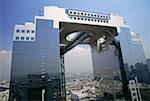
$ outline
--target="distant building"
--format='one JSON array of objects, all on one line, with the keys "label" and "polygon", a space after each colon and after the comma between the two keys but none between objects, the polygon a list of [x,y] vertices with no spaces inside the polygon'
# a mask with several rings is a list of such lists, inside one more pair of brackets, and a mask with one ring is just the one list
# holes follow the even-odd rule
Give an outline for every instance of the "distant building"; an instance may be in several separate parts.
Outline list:
[{"label": "distant building", "polygon": [[150,59],[145,60],[147,61],[148,68],[149,70],[149,75],[150,73]]},{"label": "distant building", "polygon": [[147,65],[145,56],[143,47],[142,40],[139,34],[134,32],[131,32],[132,42],[132,47],[133,61],[134,64],[132,65],[135,67],[133,67],[135,70],[137,78],[140,83],[150,83],[149,81],[150,75],[149,77],[148,67]]},{"label": "distant building", "polygon": [[143,46],[142,40],[140,36],[140,34],[133,32],[131,32],[132,44],[132,52],[133,56],[132,54],[133,58],[133,62],[135,66],[136,63],[141,63],[146,64],[146,60]]},{"label": "distant building", "polygon": [[142,63],[136,63],[135,66],[135,72],[138,79],[139,83],[150,83],[149,80],[150,77],[147,65]]},{"label": "distant building", "polygon": [[129,32],[131,33],[119,34],[119,37],[118,35],[121,45],[122,52],[124,63],[125,63],[124,65],[127,76],[127,78],[131,80],[136,75],[139,82],[148,83],[149,74],[148,74],[147,70],[148,68],[146,64],[146,60],[143,47],[142,40],[143,39],[141,39],[139,34],[134,32]]}]

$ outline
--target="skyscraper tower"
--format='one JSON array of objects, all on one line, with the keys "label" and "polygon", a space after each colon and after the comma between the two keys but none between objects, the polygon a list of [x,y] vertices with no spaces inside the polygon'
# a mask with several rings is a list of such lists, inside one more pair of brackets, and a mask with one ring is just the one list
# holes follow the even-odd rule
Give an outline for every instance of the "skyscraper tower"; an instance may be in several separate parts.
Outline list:
[{"label": "skyscraper tower", "polygon": [[[16,25],[14,29],[14,36],[12,64],[11,74],[10,97],[10,101],[14,101],[15,98],[18,101],[31,101],[33,100],[40,101],[43,97],[44,101],[51,100],[60,100],[61,95],[60,76],[60,62],[59,64],[60,55],[58,34],[58,30],[52,28],[52,23],[51,21],[41,20],[37,20],[36,22],[37,26],[35,28],[35,24],[31,23],[25,23],[25,25]],[[51,28],[51,30],[48,29]]]}]

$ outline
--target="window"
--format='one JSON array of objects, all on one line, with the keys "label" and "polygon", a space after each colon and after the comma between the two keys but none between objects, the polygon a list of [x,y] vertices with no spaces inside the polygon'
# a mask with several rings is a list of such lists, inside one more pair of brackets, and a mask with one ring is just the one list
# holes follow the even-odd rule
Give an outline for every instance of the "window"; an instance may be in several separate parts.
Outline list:
[{"label": "window", "polygon": [[136,88],[132,88],[132,91],[136,90],[134,89]]},{"label": "window", "polygon": [[29,40],[29,37],[26,37],[26,40]]},{"label": "window", "polygon": [[16,40],[19,40],[19,37],[16,37]]},{"label": "window", "polygon": [[95,21],[96,23],[96,20]]},{"label": "window", "polygon": [[83,15],[83,13],[80,14]]},{"label": "window", "polygon": [[30,33],[30,31],[28,30],[25,32]]},{"label": "window", "polygon": [[97,16],[95,15],[94,15],[95,17]]},{"label": "window", "polygon": [[134,101],[137,101],[136,97],[135,99],[134,97]]},{"label": "window", "polygon": [[90,19],[87,20],[90,21]]},{"label": "window", "polygon": [[85,17],[85,22],[87,20]]},{"label": "window", "polygon": [[86,16],[86,12],[84,15]]},{"label": "window", "polygon": [[98,21],[99,23],[99,20]]},{"label": "window", "polygon": [[83,18],[80,19],[83,20]]},{"label": "window", "polygon": [[34,30],[30,31],[33,33],[34,33]]},{"label": "window", "polygon": [[93,19],[90,20],[93,21]]},{"label": "window", "polygon": [[90,14],[87,15],[90,16]]},{"label": "window", "polygon": [[21,30],[16,30],[16,33],[19,33],[20,31]]},{"label": "window", "polygon": [[99,17],[99,15],[96,16]]},{"label": "window", "polygon": [[133,96],[136,96],[136,93],[133,93]]},{"label": "window", "polygon": [[73,18],[76,19],[76,17]]},{"label": "window", "polygon": [[131,84],[134,84],[134,82],[131,82]]},{"label": "window", "polygon": [[34,37],[31,37],[31,40],[34,40]]},{"label": "window", "polygon": [[25,30],[22,30],[22,33],[25,33]]},{"label": "window", "polygon": [[72,14],[72,11],[70,11],[70,14]]},{"label": "window", "polygon": [[80,18],[77,19],[80,20]]},{"label": "window", "polygon": [[90,15],[93,16],[93,14]]},{"label": "window", "polygon": [[76,14],[76,12],[73,13]]},{"label": "window", "polygon": [[24,40],[24,37],[21,37],[21,40]]},{"label": "window", "polygon": [[78,16],[80,14],[78,11]]}]

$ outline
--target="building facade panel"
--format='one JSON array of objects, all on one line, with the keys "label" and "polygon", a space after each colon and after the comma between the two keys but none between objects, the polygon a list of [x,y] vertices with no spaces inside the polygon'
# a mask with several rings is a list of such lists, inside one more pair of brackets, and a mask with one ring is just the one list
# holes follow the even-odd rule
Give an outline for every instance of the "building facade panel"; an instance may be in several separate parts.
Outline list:
[{"label": "building facade panel", "polygon": [[[14,41],[13,46],[12,70],[11,73],[11,80],[10,101],[13,99],[24,101],[29,100],[34,100],[41,101],[42,95],[42,91],[44,88],[45,92],[45,100],[59,99],[61,97],[60,94],[60,59],[59,38],[59,34],[58,29],[53,28],[53,21],[49,20],[43,20],[37,19],[36,24],[36,37],[35,35],[36,40],[34,41]],[[25,92],[24,94],[16,93],[18,92]],[[54,93],[55,95],[58,98],[54,98]],[[18,94],[20,95],[15,95]],[[38,97],[33,97],[36,96]]]}]

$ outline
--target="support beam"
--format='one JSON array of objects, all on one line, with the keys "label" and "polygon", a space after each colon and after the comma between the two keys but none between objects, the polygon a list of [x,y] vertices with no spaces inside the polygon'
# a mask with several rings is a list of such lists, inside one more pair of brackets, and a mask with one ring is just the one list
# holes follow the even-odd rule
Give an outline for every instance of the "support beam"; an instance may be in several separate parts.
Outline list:
[{"label": "support beam", "polygon": [[61,50],[61,54],[64,54],[79,44],[88,38],[92,37],[91,36],[91,34],[89,33],[83,32],[81,33],[74,38],[73,41],[71,41],[68,45],[64,47],[65,48]]}]

